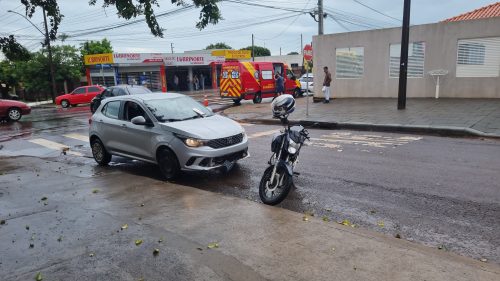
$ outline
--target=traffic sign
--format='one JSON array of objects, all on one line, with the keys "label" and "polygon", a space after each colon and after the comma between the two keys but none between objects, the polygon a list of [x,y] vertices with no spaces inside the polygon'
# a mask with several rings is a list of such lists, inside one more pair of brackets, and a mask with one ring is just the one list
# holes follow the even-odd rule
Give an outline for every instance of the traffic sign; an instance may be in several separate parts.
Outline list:
[{"label": "traffic sign", "polygon": [[306,44],[303,51],[303,55],[305,60],[307,61],[311,61],[313,58],[313,49],[311,45],[310,44]]}]

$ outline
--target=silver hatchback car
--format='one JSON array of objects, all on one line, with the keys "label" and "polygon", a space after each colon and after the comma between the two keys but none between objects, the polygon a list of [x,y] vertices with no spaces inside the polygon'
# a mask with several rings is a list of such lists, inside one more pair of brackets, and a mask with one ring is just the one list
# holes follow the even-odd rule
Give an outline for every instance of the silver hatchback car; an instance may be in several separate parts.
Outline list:
[{"label": "silver hatchback car", "polygon": [[248,139],[242,126],[231,119],[215,114],[210,110],[188,96],[171,93],[153,93],[151,94],[122,96],[105,99],[90,119],[89,137],[93,156],[97,163],[101,165],[107,165],[111,160],[112,155],[116,155],[158,164],[165,178],[169,180],[173,179],[178,175],[180,170],[208,170],[222,167],[228,170],[232,168],[237,160],[248,157]]}]

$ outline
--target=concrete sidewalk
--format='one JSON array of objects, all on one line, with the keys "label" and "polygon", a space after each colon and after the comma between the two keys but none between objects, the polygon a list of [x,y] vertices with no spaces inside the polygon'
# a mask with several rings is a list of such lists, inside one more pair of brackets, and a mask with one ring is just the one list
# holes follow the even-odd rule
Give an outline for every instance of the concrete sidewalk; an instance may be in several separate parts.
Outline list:
[{"label": "concrete sidewalk", "polygon": [[[414,132],[443,134],[448,135],[473,135],[491,137],[500,137],[500,99],[408,99],[406,110],[397,110],[397,100],[388,98],[384,99],[380,98],[366,99],[361,98],[345,99],[332,99],[329,104],[317,103],[312,103],[312,97],[310,97],[309,110],[309,116],[306,116],[306,98],[297,98],[297,107],[295,112],[290,116],[290,120],[312,125],[316,123],[325,127],[352,129]],[[235,107],[225,110],[225,114],[234,119],[253,121],[273,122],[269,101],[265,100],[263,104],[255,105],[246,103],[239,107]]]},{"label": "concrete sidewalk", "polygon": [[[32,280],[37,272],[41,272],[46,280],[170,280],[394,280],[493,280],[500,280],[500,267],[425,246],[362,229],[324,221],[320,218],[308,216],[306,221],[304,215],[276,207],[165,182],[151,178],[120,172],[115,167],[101,168],[94,165],[74,162],[66,164],[50,159],[21,157],[0,159],[0,168],[3,172],[0,182],[0,189],[5,191],[0,206],[0,216],[7,221],[0,228],[0,232],[4,238],[0,240],[0,280]],[[157,256],[152,254],[154,248],[160,249]],[[218,246],[206,247],[216,241]],[[35,247],[27,248],[31,240]]]}]

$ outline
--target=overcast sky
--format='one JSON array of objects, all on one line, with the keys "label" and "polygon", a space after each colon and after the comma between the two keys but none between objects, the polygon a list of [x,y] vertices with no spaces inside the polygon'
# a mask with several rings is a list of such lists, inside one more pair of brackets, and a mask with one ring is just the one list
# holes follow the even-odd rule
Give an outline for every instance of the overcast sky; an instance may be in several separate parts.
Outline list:
[{"label": "overcast sky", "polygon": [[[221,2],[220,6],[224,20],[218,24],[199,31],[194,27],[199,14],[199,9],[190,9],[157,19],[165,30],[165,38],[154,38],[144,21],[124,27],[97,33],[92,31],[115,24],[127,21],[116,16],[116,11],[113,7],[101,8],[102,1],[98,0],[98,6],[88,6],[88,0],[59,0],[61,11],[64,17],[58,32],[75,36],[68,39],[64,44],[78,45],[85,40],[99,40],[107,37],[112,43],[115,52],[171,52],[171,42],[175,52],[203,49],[210,43],[224,42],[237,49],[251,45],[251,34],[255,34],[255,44],[269,48],[274,55],[285,54],[294,51],[300,52],[300,36],[303,35],[304,44],[312,41],[312,36],[318,32],[317,22],[308,14],[230,2]],[[398,19],[402,18],[403,0],[324,0],[325,12],[329,14],[325,22],[325,34],[377,28],[400,26]],[[412,0],[411,24],[433,23],[497,2],[488,0]],[[0,36],[14,34],[29,50],[36,51],[40,46],[42,35],[24,19],[17,15],[6,12],[10,9],[24,14],[20,0],[0,0]],[[239,2],[252,3],[299,11],[310,11],[317,5],[317,0],[235,0]],[[177,9],[169,0],[159,0],[161,6],[156,9],[156,14]],[[31,20],[43,30],[41,9]],[[355,2],[360,2],[380,12],[376,12]]]}]

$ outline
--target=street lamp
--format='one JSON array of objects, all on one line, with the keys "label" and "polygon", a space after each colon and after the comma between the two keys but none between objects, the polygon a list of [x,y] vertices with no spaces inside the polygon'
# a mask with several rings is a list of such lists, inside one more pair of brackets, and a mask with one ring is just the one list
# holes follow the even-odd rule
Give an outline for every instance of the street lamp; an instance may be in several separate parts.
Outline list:
[{"label": "street lamp", "polygon": [[45,9],[43,9],[44,23],[45,29],[45,33],[41,31],[38,27],[25,16],[23,14],[10,10],[6,11],[8,12],[16,14],[24,18],[43,35],[45,39],[45,44],[47,45],[49,62],[50,74],[51,78],[52,90],[51,94],[52,100],[55,104],[55,98],[57,90],[56,87],[53,61],[49,35],[46,16]]}]

